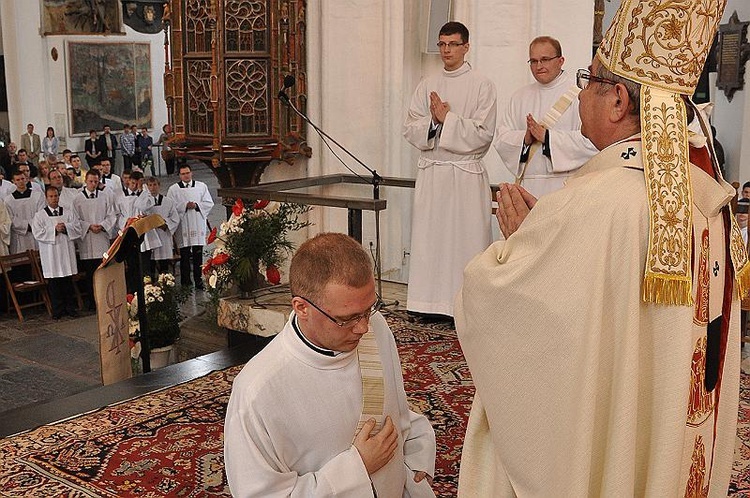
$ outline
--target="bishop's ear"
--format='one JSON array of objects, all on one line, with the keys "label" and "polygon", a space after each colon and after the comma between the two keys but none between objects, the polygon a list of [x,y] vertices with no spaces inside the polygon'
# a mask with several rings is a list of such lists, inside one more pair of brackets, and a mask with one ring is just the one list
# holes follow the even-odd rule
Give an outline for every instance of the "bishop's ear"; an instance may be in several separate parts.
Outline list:
[{"label": "bishop's ear", "polygon": [[630,113],[632,105],[631,100],[626,87],[623,84],[619,83],[614,85],[613,98],[614,102],[612,102],[611,111],[611,120],[614,122],[618,122],[627,117]]}]

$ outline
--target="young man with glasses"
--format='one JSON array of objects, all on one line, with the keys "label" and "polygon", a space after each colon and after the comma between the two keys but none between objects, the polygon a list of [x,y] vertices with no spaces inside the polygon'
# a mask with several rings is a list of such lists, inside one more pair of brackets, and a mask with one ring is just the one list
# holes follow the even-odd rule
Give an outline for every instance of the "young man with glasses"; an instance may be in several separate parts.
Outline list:
[{"label": "young man with glasses", "polygon": [[598,151],[580,132],[581,123],[579,118],[574,75],[562,69],[565,61],[559,41],[549,36],[539,36],[529,44],[529,66],[534,82],[517,90],[513,95],[498,125],[494,146],[506,167],[528,191],[537,197],[559,189],[574,170],[578,168]]},{"label": "young man with glasses", "polygon": [[493,83],[475,70],[464,59],[470,48],[468,30],[462,23],[450,22],[441,27],[438,44],[444,67],[440,73],[422,80],[413,95],[403,129],[405,139],[420,152],[413,203],[407,309],[411,312],[452,317],[454,296],[461,284],[463,269],[468,261],[491,243],[491,196],[488,175],[482,160],[491,144],[496,122],[496,91]]},{"label": "young man with glasses", "polygon": [[429,483],[434,472],[435,448],[434,431],[425,417],[410,410],[407,403],[398,355],[392,333],[379,310],[382,302],[376,294],[371,260],[360,244],[343,234],[323,233],[302,244],[292,260],[289,272],[293,311],[285,327],[258,355],[251,359],[235,379],[226,415],[224,455],[229,486],[234,496],[392,496],[435,497]]}]

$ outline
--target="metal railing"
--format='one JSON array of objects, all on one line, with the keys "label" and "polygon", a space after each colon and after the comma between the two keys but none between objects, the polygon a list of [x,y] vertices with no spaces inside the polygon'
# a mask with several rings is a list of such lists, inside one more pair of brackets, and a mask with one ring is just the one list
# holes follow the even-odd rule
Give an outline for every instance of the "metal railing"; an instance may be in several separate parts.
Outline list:
[{"label": "metal railing", "polygon": [[[166,164],[162,157],[161,152],[163,145],[159,145],[153,144],[152,149],[153,165],[157,176],[162,176],[166,174]],[[73,151],[73,154],[77,154],[81,157],[83,164],[87,166],[85,149],[82,151]],[[117,149],[117,154],[116,161],[119,166],[122,164],[122,149]],[[148,176],[152,173],[144,169],[144,175]],[[113,172],[115,169],[115,165],[113,165]],[[120,172],[121,170],[118,165],[118,169]]]}]

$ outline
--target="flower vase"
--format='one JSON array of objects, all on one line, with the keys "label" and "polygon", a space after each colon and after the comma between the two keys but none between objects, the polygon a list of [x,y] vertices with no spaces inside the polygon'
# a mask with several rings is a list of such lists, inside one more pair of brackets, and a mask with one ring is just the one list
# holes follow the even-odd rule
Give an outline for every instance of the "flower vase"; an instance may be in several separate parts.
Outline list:
[{"label": "flower vase", "polygon": [[162,368],[171,364],[172,352],[174,349],[174,344],[163,347],[156,348],[150,349],[150,364],[152,370]]},{"label": "flower vase", "polygon": [[246,299],[252,298],[254,291],[267,286],[265,279],[260,272],[258,263],[252,263],[249,278],[237,281],[240,290],[241,298]]}]

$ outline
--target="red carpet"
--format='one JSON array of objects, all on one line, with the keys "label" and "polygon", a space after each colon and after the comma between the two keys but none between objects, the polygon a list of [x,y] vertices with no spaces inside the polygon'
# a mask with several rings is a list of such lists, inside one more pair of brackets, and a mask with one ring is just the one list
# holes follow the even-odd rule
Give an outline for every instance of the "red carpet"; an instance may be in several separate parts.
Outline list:
[{"label": "red carpet", "polygon": [[474,391],[474,387],[453,328],[444,323],[429,324],[415,323],[387,316],[388,322],[394,332],[404,373],[405,389],[414,410],[426,415],[435,429],[437,441],[436,469],[433,488],[438,497],[455,497],[457,493],[458,476],[462,445]]},{"label": "red carpet", "polygon": [[[223,470],[223,422],[232,380],[242,367],[233,367],[186,383],[22,434],[0,440],[0,496],[66,496],[71,497],[174,496],[193,497],[230,496]],[[438,496],[455,496],[461,445],[473,388],[453,331],[445,325],[414,325],[398,318],[389,317],[402,357],[407,392],[414,407],[428,415],[436,430],[438,442],[438,457],[434,488]]]},{"label": "red carpet", "polygon": [[740,497],[750,497],[750,375],[744,374],[741,375],[740,391],[740,401],[738,419],[737,437],[735,451],[735,462],[733,466],[733,473],[729,491],[729,496]]},{"label": "red carpet", "polygon": [[73,497],[94,496],[116,497],[129,496],[178,496],[191,497],[230,496],[223,472],[223,420],[232,380],[242,367],[233,367],[183,384],[126,402],[0,441],[0,495],[5,496]]},{"label": "red carpet", "polygon": [[[174,387],[19,435],[0,440],[0,496],[60,496],[77,497],[168,496],[205,497],[230,495],[223,469],[223,421],[232,380],[242,367],[233,367]],[[413,407],[426,414],[432,423],[437,435],[437,457],[434,490],[439,497],[451,497],[456,495],[462,443],[474,389],[454,332],[447,324],[420,324],[389,315],[388,320],[396,337],[404,371],[405,387]],[[750,497],[750,376],[742,374],[736,457],[729,496]]]}]

